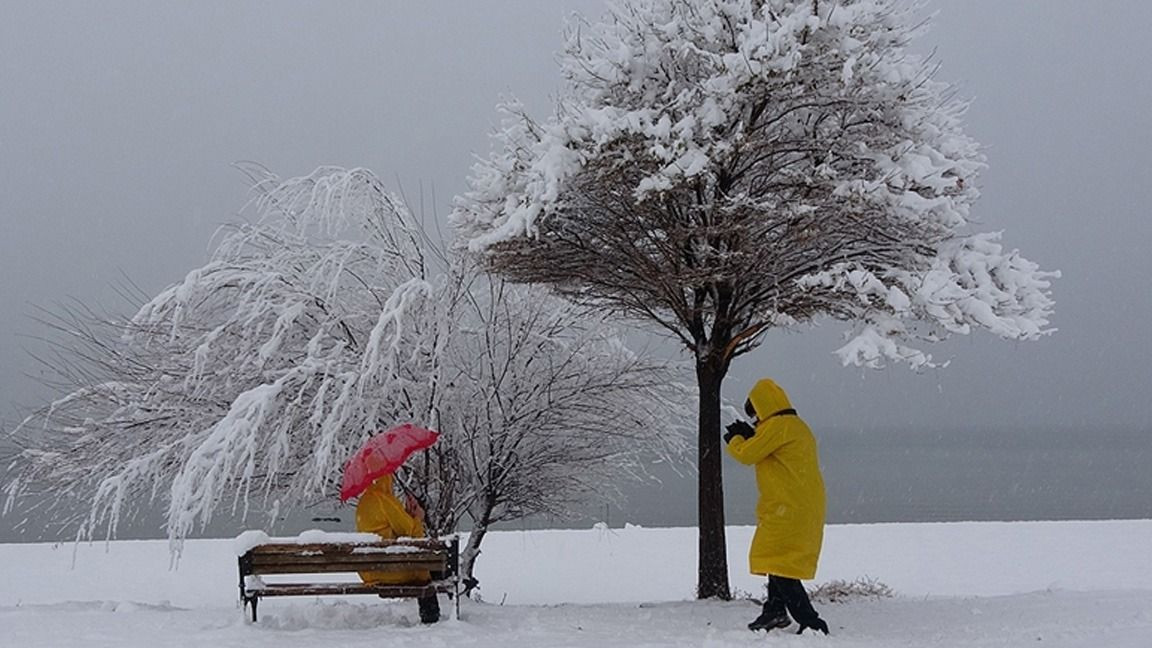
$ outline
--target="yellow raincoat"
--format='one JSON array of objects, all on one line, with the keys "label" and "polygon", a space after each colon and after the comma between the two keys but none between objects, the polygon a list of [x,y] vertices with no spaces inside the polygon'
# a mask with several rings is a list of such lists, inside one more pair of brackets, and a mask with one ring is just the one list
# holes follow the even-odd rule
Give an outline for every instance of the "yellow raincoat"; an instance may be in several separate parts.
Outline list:
[{"label": "yellow raincoat", "polygon": [[755,466],[759,497],[757,508],[757,526],[749,553],[750,572],[754,574],[769,574],[797,579],[814,578],[822,543],[825,514],[825,489],[819,466],[817,443],[808,426],[796,414],[773,415],[792,408],[785,392],[772,380],[762,378],[753,388],[748,396],[759,421],[751,438],[733,437],[727,447],[730,454],[741,463]]},{"label": "yellow raincoat", "polygon": [[[403,537],[424,537],[426,531],[421,521],[410,515],[392,491],[392,475],[385,475],[374,481],[360,497],[356,510],[356,531],[374,533],[387,540]],[[376,583],[389,585],[428,582],[431,578],[428,571],[398,571],[396,572],[360,572],[361,579],[366,583]]]}]

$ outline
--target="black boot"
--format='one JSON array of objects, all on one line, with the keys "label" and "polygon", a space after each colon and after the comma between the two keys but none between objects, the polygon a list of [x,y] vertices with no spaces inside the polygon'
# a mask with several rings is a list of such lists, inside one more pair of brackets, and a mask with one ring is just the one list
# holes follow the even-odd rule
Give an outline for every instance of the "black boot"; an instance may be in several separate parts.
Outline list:
[{"label": "black boot", "polygon": [[827,635],[829,631],[826,622],[820,618],[818,614],[812,606],[806,591],[799,580],[771,575],[769,579],[769,585],[770,599],[774,593],[782,601],[800,627],[797,634],[801,634],[807,629],[819,630]]},{"label": "black boot", "polygon": [[792,622],[786,611],[784,601],[778,598],[773,598],[770,594],[768,599],[764,603],[762,613],[754,620],[748,624],[748,628],[753,631],[763,630],[768,631],[774,629],[787,627]]},{"label": "black boot", "polygon": [[802,634],[807,629],[819,630],[825,635],[829,635],[829,629],[825,621],[819,618],[816,618],[806,623],[801,623],[799,629],[796,634]]},{"label": "black boot", "polygon": [[430,624],[438,622],[440,615],[440,608],[436,595],[432,595],[427,597],[422,597],[418,599],[419,613],[421,623]]},{"label": "black boot", "polygon": [[773,629],[788,627],[792,622],[785,611],[773,612],[765,610],[754,620],[748,624],[749,630],[755,631],[762,630],[769,631]]}]

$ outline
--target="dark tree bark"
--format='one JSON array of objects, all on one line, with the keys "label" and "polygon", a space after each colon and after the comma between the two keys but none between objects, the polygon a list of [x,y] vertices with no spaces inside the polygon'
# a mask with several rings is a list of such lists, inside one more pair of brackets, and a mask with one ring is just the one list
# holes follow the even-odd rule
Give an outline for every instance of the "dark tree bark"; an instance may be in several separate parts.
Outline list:
[{"label": "dark tree bark", "polygon": [[479,581],[475,578],[474,569],[475,563],[481,552],[480,546],[489,529],[490,523],[490,518],[486,514],[473,528],[469,535],[469,539],[461,555],[461,563],[460,568],[462,580],[464,585],[463,596],[470,596],[473,590],[479,585]]},{"label": "dark tree bark", "polygon": [[728,578],[725,533],[724,497],[722,475],[722,454],[720,426],[721,387],[725,372],[724,364],[709,357],[697,361],[697,378],[699,391],[698,448],[698,511],[699,529],[697,598],[717,598],[728,601],[731,597]]}]

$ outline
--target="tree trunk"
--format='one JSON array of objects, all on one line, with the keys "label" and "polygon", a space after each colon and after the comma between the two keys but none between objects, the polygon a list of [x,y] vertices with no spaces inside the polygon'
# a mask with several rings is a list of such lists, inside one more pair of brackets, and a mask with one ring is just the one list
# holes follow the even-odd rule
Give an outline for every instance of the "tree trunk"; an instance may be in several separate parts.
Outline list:
[{"label": "tree trunk", "polygon": [[721,445],[720,419],[721,387],[725,372],[724,363],[708,358],[697,358],[697,376],[699,392],[698,443],[698,515],[699,531],[697,596],[701,599],[708,598],[731,599],[727,567]]},{"label": "tree trunk", "polygon": [[480,584],[474,575],[474,567],[476,559],[481,553],[480,546],[489,529],[490,523],[486,514],[481,521],[475,523],[469,535],[468,541],[460,556],[461,581],[464,586],[463,596],[470,596],[472,591]]}]

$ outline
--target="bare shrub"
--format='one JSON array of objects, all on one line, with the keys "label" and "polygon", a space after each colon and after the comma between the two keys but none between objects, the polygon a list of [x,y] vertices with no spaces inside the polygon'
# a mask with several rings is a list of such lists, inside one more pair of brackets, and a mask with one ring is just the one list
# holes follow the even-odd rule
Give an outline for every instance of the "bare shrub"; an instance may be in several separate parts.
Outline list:
[{"label": "bare shrub", "polygon": [[875,578],[867,576],[863,576],[851,581],[837,579],[820,584],[808,590],[811,601],[823,603],[841,603],[861,599],[874,599],[889,598],[895,596],[895,592],[886,584]]}]

